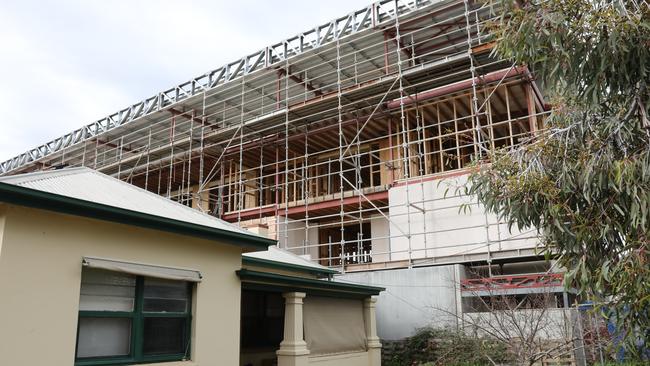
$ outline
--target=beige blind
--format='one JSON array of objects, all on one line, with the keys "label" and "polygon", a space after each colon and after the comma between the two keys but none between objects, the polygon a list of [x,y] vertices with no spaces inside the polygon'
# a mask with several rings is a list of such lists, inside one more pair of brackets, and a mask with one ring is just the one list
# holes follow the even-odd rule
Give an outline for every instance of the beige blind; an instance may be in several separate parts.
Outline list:
[{"label": "beige blind", "polygon": [[177,280],[193,282],[201,282],[202,277],[200,272],[196,270],[174,268],[147,264],[136,263],[114,260],[99,258],[87,257],[83,257],[83,265],[89,268],[94,268],[145,276],[173,280]]},{"label": "beige blind", "polygon": [[363,305],[361,300],[357,300],[322,297],[307,296],[304,300],[304,324],[305,340],[312,355],[359,351],[366,350],[366,341],[363,314]]}]

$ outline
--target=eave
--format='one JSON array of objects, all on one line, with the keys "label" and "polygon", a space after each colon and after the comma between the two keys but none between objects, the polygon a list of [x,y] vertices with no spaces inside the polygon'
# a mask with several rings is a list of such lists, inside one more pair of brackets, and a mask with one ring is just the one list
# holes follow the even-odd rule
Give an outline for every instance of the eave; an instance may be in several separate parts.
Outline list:
[{"label": "eave", "polygon": [[286,292],[293,291],[326,296],[330,296],[360,298],[378,295],[385,288],[332,281],[298,277],[242,269],[236,272],[242,282],[242,288],[247,289]]}]

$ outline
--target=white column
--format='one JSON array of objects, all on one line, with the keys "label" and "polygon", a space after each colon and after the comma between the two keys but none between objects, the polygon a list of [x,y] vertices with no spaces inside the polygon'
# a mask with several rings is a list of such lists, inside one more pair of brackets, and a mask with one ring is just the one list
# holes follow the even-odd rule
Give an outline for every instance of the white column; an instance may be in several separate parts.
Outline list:
[{"label": "white column", "polygon": [[379,337],[377,336],[376,317],[376,307],[377,297],[373,296],[364,299],[364,318],[366,339],[369,356],[369,366],[381,366],[381,345]]},{"label": "white column", "polygon": [[284,334],[284,339],[280,344],[280,348],[276,353],[278,356],[278,366],[307,366],[309,362],[308,358],[309,352],[303,334],[303,299],[307,294],[300,292],[291,292],[289,293],[284,293],[285,303]]}]

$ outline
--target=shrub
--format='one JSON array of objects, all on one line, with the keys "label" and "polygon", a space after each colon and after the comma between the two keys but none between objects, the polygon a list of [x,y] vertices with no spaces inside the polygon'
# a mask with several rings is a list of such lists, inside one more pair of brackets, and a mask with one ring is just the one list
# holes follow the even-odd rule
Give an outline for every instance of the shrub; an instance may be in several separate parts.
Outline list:
[{"label": "shrub", "polygon": [[403,346],[393,352],[384,364],[388,366],[435,366],[439,365],[452,366],[482,366],[493,365],[490,359],[496,363],[508,363],[505,346],[489,338],[472,337],[452,330],[445,329],[423,328],[414,335],[403,341]]}]

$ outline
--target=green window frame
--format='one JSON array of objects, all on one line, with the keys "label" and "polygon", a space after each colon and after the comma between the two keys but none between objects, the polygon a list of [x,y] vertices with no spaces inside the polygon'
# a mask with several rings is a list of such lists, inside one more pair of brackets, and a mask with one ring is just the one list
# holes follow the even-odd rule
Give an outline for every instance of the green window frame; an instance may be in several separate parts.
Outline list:
[{"label": "green window frame", "polygon": [[[185,283],[187,291],[187,303],[185,312],[155,311],[144,311],[144,296],[145,278],[156,279],[152,277],[135,276],[135,293],[133,311],[79,311],[79,316],[77,328],[77,337],[76,344],[79,345],[79,324],[82,318],[119,318],[130,319],[131,323],[130,344],[130,354],[125,356],[91,357],[77,358],[77,349],[75,349],[75,366],[114,365],[121,365],[162,362],[182,361],[190,359],[192,308],[192,292],[194,287],[192,282],[176,281]],[[149,319],[182,319],[185,323],[182,340],[185,352],[181,353],[148,355],[144,353],[145,342],[145,322]]]}]

